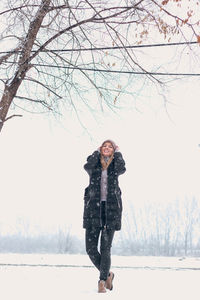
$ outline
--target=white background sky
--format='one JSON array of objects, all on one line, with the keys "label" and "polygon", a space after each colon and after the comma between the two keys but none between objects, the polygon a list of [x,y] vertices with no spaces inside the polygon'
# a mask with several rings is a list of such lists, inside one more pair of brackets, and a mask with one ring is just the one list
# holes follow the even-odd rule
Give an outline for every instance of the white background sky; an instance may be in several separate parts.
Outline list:
[{"label": "white background sky", "polygon": [[[83,236],[82,223],[83,197],[84,189],[88,183],[88,176],[83,167],[87,157],[107,138],[113,139],[119,146],[126,162],[127,172],[119,178],[123,196],[124,210],[128,209],[129,203],[138,206],[148,203],[160,203],[172,202],[178,199],[182,201],[193,196],[200,200],[200,186],[199,182],[200,174],[200,96],[199,79],[187,77],[183,80],[172,83],[169,91],[167,108],[169,117],[159,96],[154,91],[154,98],[146,99],[145,103],[136,102],[140,110],[134,109],[134,104],[128,105],[116,115],[110,112],[98,113],[95,121],[85,110],[81,116],[90,134],[86,133],[77,121],[75,117],[66,112],[60,123],[51,119],[25,113],[23,118],[14,118],[7,122],[0,136],[0,232],[13,232],[24,229],[23,222],[30,223],[30,232],[54,231],[60,226],[67,226],[71,223],[72,231]],[[162,71],[168,69],[170,62],[170,68],[172,72],[179,61],[179,56],[175,58],[173,48],[165,48],[148,49],[143,58],[146,68],[160,66],[162,57]],[[195,55],[191,61],[191,54],[183,57],[179,66],[179,70],[185,72],[194,72],[196,61]],[[121,97],[121,104],[126,100]]]},{"label": "white background sky", "polygon": [[88,183],[88,174],[82,169],[87,157],[107,138],[113,139],[119,146],[126,161],[127,172],[120,177],[120,183],[123,194],[124,210],[128,209],[129,202],[137,206],[146,203],[161,203],[172,202],[178,199],[182,202],[186,197],[190,198],[194,196],[200,200],[200,150],[199,146],[200,140],[200,120],[199,116],[200,108],[200,95],[199,82],[189,78],[183,82],[176,82],[170,94],[170,99],[173,103],[168,105],[169,118],[160,100],[153,99],[158,102],[157,109],[147,104],[143,106],[143,112],[139,112],[133,109],[124,109],[117,115],[111,113],[99,113],[98,122],[90,119],[86,122],[90,135],[83,130],[74,117],[69,118],[68,113],[61,123],[38,116],[24,114],[24,118],[16,118],[7,122],[0,137],[0,181],[1,185],[0,200],[0,228],[5,231],[14,232],[24,227],[20,225],[20,217],[24,218],[30,225],[31,232],[54,231],[59,227],[71,224],[71,231],[83,236],[82,224],[83,192]]}]

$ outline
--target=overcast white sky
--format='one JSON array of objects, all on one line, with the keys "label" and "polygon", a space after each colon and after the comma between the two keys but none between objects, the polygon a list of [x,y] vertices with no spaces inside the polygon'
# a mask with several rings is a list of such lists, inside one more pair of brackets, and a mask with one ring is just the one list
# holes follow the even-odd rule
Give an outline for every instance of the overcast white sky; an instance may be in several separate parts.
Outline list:
[{"label": "overcast white sky", "polygon": [[66,119],[59,124],[52,120],[45,119],[41,116],[26,115],[22,118],[16,118],[9,121],[4,128],[0,138],[0,180],[1,184],[0,207],[0,226],[3,230],[12,232],[24,227],[20,224],[20,216],[31,224],[31,231],[54,231],[60,226],[71,224],[73,232],[83,234],[82,225],[83,193],[88,183],[88,175],[82,168],[88,155],[92,152],[107,138],[113,139],[119,146],[126,161],[127,172],[119,178],[123,194],[124,210],[128,209],[128,205],[131,201],[136,206],[141,205],[145,202],[163,202],[179,200],[194,196],[200,200],[200,149],[198,145],[200,141],[200,120],[199,116],[200,108],[200,91],[198,81],[189,80],[182,82],[176,82],[176,86],[171,92],[171,99],[174,103],[168,105],[169,118],[160,101],[158,106],[153,108],[147,104],[143,108],[142,114],[134,109],[122,110],[118,116],[111,113],[99,113],[98,122],[89,119],[86,123],[91,135],[87,134],[74,118],[66,115]]}]

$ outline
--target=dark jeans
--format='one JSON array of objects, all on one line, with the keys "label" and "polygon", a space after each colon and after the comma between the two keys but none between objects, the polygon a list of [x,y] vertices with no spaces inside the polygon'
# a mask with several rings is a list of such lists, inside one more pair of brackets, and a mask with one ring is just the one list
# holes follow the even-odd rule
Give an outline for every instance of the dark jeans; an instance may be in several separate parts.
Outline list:
[{"label": "dark jeans", "polygon": [[[86,229],[86,251],[95,267],[100,271],[100,280],[106,280],[109,274],[109,272],[111,264],[111,250],[112,242],[114,235],[114,230],[103,229],[99,228],[95,228],[91,229]],[[100,252],[99,254],[98,248],[98,244],[99,238],[100,236]]]}]

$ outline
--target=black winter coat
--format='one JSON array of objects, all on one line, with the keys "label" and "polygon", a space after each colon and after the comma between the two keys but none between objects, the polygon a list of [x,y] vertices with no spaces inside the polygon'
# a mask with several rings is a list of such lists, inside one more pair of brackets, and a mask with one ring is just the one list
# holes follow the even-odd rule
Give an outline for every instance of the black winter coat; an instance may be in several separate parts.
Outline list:
[{"label": "black winter coat", "polygon": [[[90,179],[89,186],[85,189],[84,198],[84,203],[83,226],[85,228],[98,227],[102,227],[101,220],[101,176],[102,168],[100,160],[100,155],[99,151],[95,151],[94,153],[87,158],[87,162],[84,166],[84,169],[89,173]],[[120,152],[115,152],[114,156],[112,161],[108,167],[107,172],[107,190],[106,213],[106,226],[108,229],[119,230],[121,229],[122,205],[121,192],[120,188],[118,184],[118,176],[122,174],[126,171],[125,164],[124,160]]]}]

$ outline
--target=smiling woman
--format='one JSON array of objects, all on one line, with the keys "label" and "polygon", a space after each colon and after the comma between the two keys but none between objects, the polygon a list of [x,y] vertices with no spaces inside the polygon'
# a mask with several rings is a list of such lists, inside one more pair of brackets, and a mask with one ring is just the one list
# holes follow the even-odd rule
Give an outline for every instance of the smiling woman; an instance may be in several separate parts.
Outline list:
[{"label": "smiling woman", "polygon": [[[86,251],[94,265],[99,270],[100,274],[98,285],[98,293],[105,293],[107,289],[112,290],[114,274],[110,271],[111,261],[111,247],[115,231],[121,229],[122,206],[121,191],[118,184],[118,176],[126,172],[125,163],[122,156],[114,142],[110,140],[105,140],[99,149],[87,158],[87,162],[84,166],[90,177],[90,185],[85,189],[84,202],[83,227],[86,229]],[[98,246],[99,236],[100,238],[100,254],[98,250]]]}]

